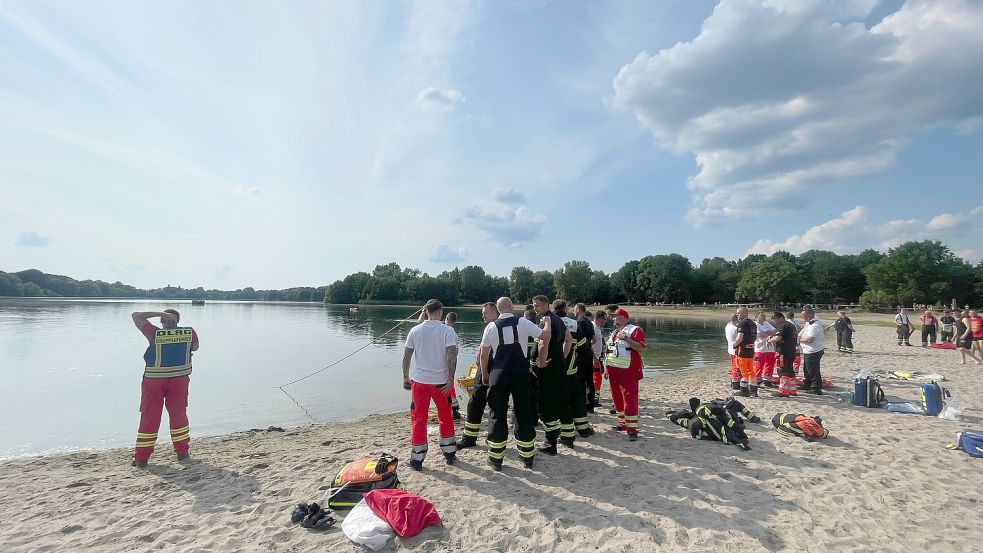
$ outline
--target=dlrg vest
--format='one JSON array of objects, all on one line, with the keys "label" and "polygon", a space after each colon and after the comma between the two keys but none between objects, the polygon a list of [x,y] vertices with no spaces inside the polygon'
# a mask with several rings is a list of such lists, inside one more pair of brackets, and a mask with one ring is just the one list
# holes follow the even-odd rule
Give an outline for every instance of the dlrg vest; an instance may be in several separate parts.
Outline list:
[{"label": "dlrg vest", "polygon": [[[608,366],[618,368],[629,368],[631,364],[631,350],[623,340],[613,341],[608,339],[608,352],[606,356],[606,362]],[[630,336],[637,327],[632,324],[627,324],[622,331]]]},{"label": "dlrg vest", "polygon": [[193,337],[193,329],[189,327],[158,329],[151,343],[144,354],[145,366],[144,378],[169,378],[190,375],[192,371],[191,358],[191,348]]}]

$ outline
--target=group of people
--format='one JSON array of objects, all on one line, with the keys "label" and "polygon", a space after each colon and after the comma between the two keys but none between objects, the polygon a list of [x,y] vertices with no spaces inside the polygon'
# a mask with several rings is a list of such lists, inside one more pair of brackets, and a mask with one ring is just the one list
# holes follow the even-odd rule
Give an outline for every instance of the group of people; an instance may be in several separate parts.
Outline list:
[{"label": "group of people", "polygon": [[[586,415],[600,405],[598,393],[604,377],[610,382],[611,397],[618,420],[615,430],[624,431],[631,442],[638,438],[638,386],[643,367],[640,352],[646,347],[643,329],[629,322],[629,312],[615,305],[592,315],[582,303],[574,307],[573,317],[569,317],[565,299],[552,301],[542,295],[534,297],[521,316],[517,316],[512,301],[506,297],[482,305],[482,318],[486,324],[475,360],[479,369],[460,439],[456,438],[451,398],[458,355],[458,338],[452,325],[443,320],[443,305],[437,300],[429,300],[422,310],[426,318],[410,330],[406,340],[402,365],[404,388],[411,391],[411,468],[421,470],[428,450],[426,430],[431,402],[436,405],[441,450],[448,465],[455,462],[457,449],[477,446],[482,418],[488,409],[489,428],[486,440],[489,464],[497,471],[503,467],[508,438],[509,404],[514,414],[514,435],[518,454],[525,467],[532,467],[536,454],[558,455],[558,444],[573,448],[577,438],[588,438],[595,432]],[[536,425],[540,423],[546,438],[536,447]],[[615,322],[607,340],[602,339],[607,318]]]},{"label": "group of people", "polygon": [[[824,337],[825,329],[812,308],[804,308],[801,313],[803,323],[801,327],[795,323],[794,314],[790,312],[788,318],[781,311],[774,312],[769,323],[765,311],[758,312],[752,321],[747,307],[740,307],[725,327],[725,337],[731,364],[731,386],[737,397],[759,397],[759,387],[776,388],[775,397],[792,397],[797,395],[796,371],[802,364],[804,375],[804,393],[822,395],[821,360],[825,350]],[[852,353],[852,324],[843,312],[838,322],[838,347],[841,352]]]},{"label": "group of people", "polygon": [[[965,310],[953,309],[945,309],[941,317],[935,317],[931,309],[927,309],[919,318],[922,325],[921,331],[922,347],[934,346],[937,342],[943,344],[952,343],[961,354],[961,364],[965,364],[967,355],[979,364],[983,364],[983,317],[976,311],[967,307]],[[912,322],[907,309],[902,307],[895,316],[898,345],[911,346],[910,338],[916,330],[915,326]]]}]

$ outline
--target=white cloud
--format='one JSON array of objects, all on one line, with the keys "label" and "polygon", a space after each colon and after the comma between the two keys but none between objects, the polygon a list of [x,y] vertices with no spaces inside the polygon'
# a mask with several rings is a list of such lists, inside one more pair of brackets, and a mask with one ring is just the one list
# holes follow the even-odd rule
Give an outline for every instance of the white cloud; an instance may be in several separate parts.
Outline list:
[{"label": "white cloud", "polygon": [[976,207],[970,211],[970,215],[975,216],[982,214],[983,214],[983,205],[981,205]]},{"label": "white cloud", "polygon": [[526,204],[526,198],[525,194],[510,187],[506,187],[504,188],[496,188],[492,193],[492,198],[506,205],[522,205]]},{"label": "white cloud", "polygon": [[236,189],[237,192],[243,194],[250,194],[255,195],[263,193],[264,191],[262,188],[254,186],[253,187],[239,186]]},{"label": "white cloud", "polygon": [[467,258],[469,253],[465,248],[452,249],[446,244],[439,244],[433,251],[429,259],[433,262],[439,263],[452,264],[464,262]]},{"label": "white cloud", "polygon": [[686,218],[696,226],[760,213],[763,207],[788,208],[808,201],[810,184],[834,182],[882,171],[893,165],[897,152],[918,132],[947,123],[962,132],[971,132],[983,122],[983,32],[983,4],[965,0],[911,1],[869,30],[862,21],[876,3],[872,0],[829,2],[822,0],[723,0],[703,24],[699,37],[653,54],[642,52],[615,77],[613,104],[632,111],[663,147],[676,152],[693,152],[700,172],[687,181],[694,200]]},{"label": "white cloud", "polygon": [[234,269],[234,267],[230,265],[226,264],[215,268],[214,273],[215,277],[220,280],[224,280]]},{"label": "white cloud", "polygon": [[466,210],[459,222],[473,225],[483,231],[489,239],[509,248],[517,248],[537,238],[547,219],[545,215],[529,211],[525,206],[513,207],[507,206],[500,209],[487,209],[479,207],[472,207]]},{"label": "white cloud", "polygon": [[22,231],[24,232],[19,232],[14,235],[14,241],[15,245],[25,247],[43,247],[48,245],[50,241],[49,237],[33,231]]},{"label": "white cloud", "polygon": [[418,94],[416,101],[421,108],[427,110],[441,112],[453,110],[457,104],[463,103],[465,99],[464,95],[458,90],[454,89],[443,90],[432,87],[427,87]]},{"label": "white cloud", "polygon": [[964,213],[945,213],[937,215],[926,221],[919,219],[897,219],[881,224],[871,222],[869,209],[864,206],[857,206],[839,216],[780,242],[766,239],[759,240],[745,252],[744,256],[752,254],[769,254],[784,250],[796,255],[809,250],[825,250],[845,254],[856,253],[868,248],[884,251],[911,240],[940,239],[959,253],[962,258],[976,262],[979,258],[973,249],[959,248],[960,239],[969,237],[982,228],[978,226]]}]

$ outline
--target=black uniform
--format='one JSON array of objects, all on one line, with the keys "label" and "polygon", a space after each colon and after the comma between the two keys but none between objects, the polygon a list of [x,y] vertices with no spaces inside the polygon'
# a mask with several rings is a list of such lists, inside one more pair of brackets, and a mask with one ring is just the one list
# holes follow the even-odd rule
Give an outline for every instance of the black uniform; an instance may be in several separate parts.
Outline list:
[{"label": "black uniform", "polygon": [[794,361],[796,357],[796,352],[798,329],[795,324],[786,320],[782,326],[778,330],[779,341],[775,346],[781,358],[781,363],[778,371],[780,376],[795,378]]},{"label": "black uniform", "polygon": [[836,332],[838,350],[847,353],[853,353],[853,347],[852,338],[853,330],[850,329],[852,322],[847,315],[842,317],[838,318],[834,324],[834,328]]},{"label": "black uniform", "polygon": [[565,341],[566,326],[560,317],[551,311],[547,311],[544,317],[550,317],[551,332],[548,347],[548,354],[549,364],[545,367],[538,369],[537,380],[538,402],[547,442],[554,447],[561,434],[561,426],[565,438],[574,439],[575,435],[572,417],[567,406],[566,373],[567,368],[563,353],[563,345]]},{"label": "black uniform", "polygon": [[[529,374],[529,365],[518,337],[518,320],[514,316],[495,321],[499,340],[489,373],[488,403],[490,408],[489,421],[489,431],[487,440],[489,460],[494,464],[500,466],[504,457],[508,436],[508,425],[507,421],[509,400],[511,396],[516,421],[515,438],[520,457],[527,466],[531,465],[535,454],[535,411],[530,390]],[[513,332],[513,340],[512,344],[505,344],[503,332]]]},{"label": "black uniform", "polygon": [[593,352],[592,343],[595,335],[593,323],[584,316],[577,320],[578,330],[585,341],[581,346],[577,348],[576,362],[577,366],[577,373],[580,378],[585,391],[586,403],[589,412],[593,412],[593,407],[596,401],[596,391],[594,387],[593,372]]},{"label": "black uniform", "polygon": [[[735,354],[740,359],[754,359],[754,344],[757,338],[757,326],[756,322],[748,318],[746,318],[737,324],[738,333],[742,334],[742,342],[739,344]],[[758,385],[750,386],[747,378],[742,369],[742,378],[740,382],[740,395],[745,397],[752,396],[757,396]],[[746,361],[741,362],[746,364]]]},{"label": "black uniform", "polygon": [[[567,367],[566,375],[567,393],[567,407],[571,416],[574,430],[583,437],[591,436],[594,432],[587,417],[587,406],[586,391],[580,371],[581,361],[584,356],[583,345],[587,339],[583,334],[583,328],[578,322],[576,332],[572,332],[573,346],[566,359]],[[574,443],[575,435],[567,433],[561,418],[561,439],[569,445]],[[591,355],[589,365],[591,373],[588,373],[592,381],[592,352],[586,355]]]},{"label": "black uniform", "polygon": [[905,345],[910,346],[909,336],[910,332],[910,318],[905,314],[898,314],[896,317],[896,324],[899,318],[901,324],[897,324],[897,345]]},{"label": "black uniform", "polygon": [[459,446],[463,445],[469,447],[473,445],[479,434],[482,417],[486,408],[487,402],[488,387],[483,384],[481,379],[480,371],[475,380],[474,391],[468,403],[466,421],[465,419],[463,434],[464,438]]},{"label": "black uniform", "polygon": [[704,440],[712,440],[724,443],[737,445],[745,450],[749,450],[748,438],[744,426],[744,419],[754,422],[759,422],[760,418],[754,415],[742,404],[733,398],[714,400],[708,403],[701,404],[697,398],[691,398],[689,410],[670,411],[666,414],[670,421],[689,430],[693,438]]},{"label": "black uniform", "polygon": [[950,315],[945,315],[939,319],[942,325],[941,338],[941,343],[948,343],[954,341],[954,326],[956,322],[956,319]]}]

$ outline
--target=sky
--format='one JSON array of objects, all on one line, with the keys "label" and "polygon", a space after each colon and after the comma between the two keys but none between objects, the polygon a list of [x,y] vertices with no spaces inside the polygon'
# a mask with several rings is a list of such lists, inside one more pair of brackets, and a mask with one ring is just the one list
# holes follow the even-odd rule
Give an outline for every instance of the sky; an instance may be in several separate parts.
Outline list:
[{"label": "sky", "polygon": [[82,279],[119,280],[139,287],[274,288],[322,284],[392,261],[433,274],[474,263],[505,277],[516,264],[549,271],[577,258],[607,272],[646,255],[680,252],[697,265],[706,257],[823,249],[844,253],[890,248],[908,240],[939,239],[975,265],[983,256],[983,2],[975,0],[890,1],[856,0],[474,1],[123,2],[0,2],[0,270],[38,269]]}]

